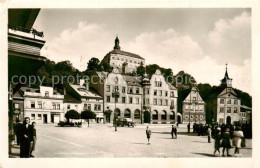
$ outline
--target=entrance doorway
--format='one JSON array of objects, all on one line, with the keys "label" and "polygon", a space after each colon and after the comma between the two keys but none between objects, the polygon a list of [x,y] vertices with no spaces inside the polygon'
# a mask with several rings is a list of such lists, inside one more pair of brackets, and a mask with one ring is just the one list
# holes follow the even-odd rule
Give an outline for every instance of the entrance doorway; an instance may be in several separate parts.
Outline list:
[{"label": "entrance doorway", "polygon": [[231,123],[231,117],[229,116],[227,116],[226,120],[226,124],[230,125]]},{"label": "entrance doorway", "polygon": [[150,112],[146,111],[144,113],[144,123],[150,123]]},{"label": "entrance doorway", "polygon": [[47,121],[47,114],[43,114],[43,123],[45,123],[46,125]]},{"label": "entrance doorway", "polygon": [[51,114],[51,123],[54,123],[54,114]]},{"label": "entrance doorway", "polygon": [[179,125],[181,122],[181,116],[178,115],[177,118]]}]

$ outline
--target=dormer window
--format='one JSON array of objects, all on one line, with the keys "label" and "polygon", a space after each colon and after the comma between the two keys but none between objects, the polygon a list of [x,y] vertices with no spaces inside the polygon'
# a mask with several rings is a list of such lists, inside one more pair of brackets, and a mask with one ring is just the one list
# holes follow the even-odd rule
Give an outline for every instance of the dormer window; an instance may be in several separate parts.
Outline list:
[{"label": "dormer window", "polygon": [[49,91],[45,91],[45,97],[49,97]]}]

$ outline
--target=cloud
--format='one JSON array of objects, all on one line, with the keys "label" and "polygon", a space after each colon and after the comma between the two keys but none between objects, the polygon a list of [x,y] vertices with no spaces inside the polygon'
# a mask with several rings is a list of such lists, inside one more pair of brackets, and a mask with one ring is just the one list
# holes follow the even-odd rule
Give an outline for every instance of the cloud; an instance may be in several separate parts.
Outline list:
[{"label": "cloud", "polygon": [[237,16],[232,19],[221,19],[216,22],[213,30],[209,32],[208,37],[209,41],[208,52],[207,54],[211,55],[217,59],[218,63],[222,63],[226,62],[231,63],[231,62],[235,64],[242,65],[244,60],[246,59],[250,59],[251,57],[251,17],[249,13],[245,12],[244,12]]},{"label": "cloud", "polygon": [[166,30],[161,30],[157,32],[146,32],[139,35],[132,41],[128,42],[125,47],[129,51],[136,53],[140,55],[146,59],[146,64],[152,64],[156,63],[163,67],[168,68],[172,68],[176,70],[180,68],[179,65],[182,65],[182,67],[189,64],[189,62],[195,61],[197,59],[201,59],[203,56],[203,52],[198,43],[190,37],[186,35],[181,35],[177,33],[174,29],[170,29]]},{"label": "cloud", "polygon": [[84,22],[79,22],[76,29],[67,29],[62,31],[57,37],[50,39],[46,42],[45,46],[42,50],[41,54],[46,56],[50,59],[56,62],[66,60],[70,60],[74,67],[78,68],[80,70],[85,70],[87,66],[87,63],[90,58],[96,57],[103,60],[104,55],[112,49],[114,43],[107,43],[107,39],[114,39],[114,35],[108,32],[104,29],[106,29],[104,25],[92,24],[88,24]]}]

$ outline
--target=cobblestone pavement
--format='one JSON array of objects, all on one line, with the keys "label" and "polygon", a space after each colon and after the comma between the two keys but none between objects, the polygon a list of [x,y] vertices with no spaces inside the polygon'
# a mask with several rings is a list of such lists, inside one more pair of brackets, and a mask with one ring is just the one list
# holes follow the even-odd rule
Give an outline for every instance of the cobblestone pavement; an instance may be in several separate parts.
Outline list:
[{"label": "cobblestone pavement", "polygon": [[[147,125],[138,125],[134,128],[122,127],[118,127],[118,131],[116,133],[114,127],[110,124],[90,124],[90,127],[85,127],[80,128],[76,127],[58,127],[55,125],[37,125],[37,138],[36,149],[33,154],[38,158],[53,158],[74,157],[78,158],[85,157],[89,158],[96,157],[115,157],[119,158],[124,157],[154,157],[158,158],[181,157],[195,157],[199,158],[206,157],[213,157],[214,145],[214,140],[210,143],[207,142],[207,136],[197,136],[197,134],[191,133],[187,134],[186,125],[181,125],[178,129],[178,139],[171,139],[170,131],[171,129],[171,125],[149,125],[152,131],[151,140],[151,144],[148,146],[145,131]],[[240,150],[242,157],[252,157],[252,140],[246,140],[247,147]],[[234,155],[234,148],[232,148],[229,153]],[[14,150],[18,151],[17,146]]]}]

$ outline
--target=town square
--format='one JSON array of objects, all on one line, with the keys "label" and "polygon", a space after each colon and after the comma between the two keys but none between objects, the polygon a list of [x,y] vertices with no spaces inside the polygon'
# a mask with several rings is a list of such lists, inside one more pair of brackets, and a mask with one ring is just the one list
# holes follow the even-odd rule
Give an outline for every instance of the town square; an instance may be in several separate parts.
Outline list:
[{"label": "town square", "polygon": [[6,95],[7,111],[8,148],[6,153],[7,159],[22,162],[49,159],[66,159],[70,162],[74,159],[139,159],[143,158],[154,159],[207,159],[238,162],[252,159],[257,155],[254,151],[256,137],[254,125],[256,121],[254,106],[253,71],[251,24],[252,8],[241,8],[78,8],[7,8],[7,32],[8,84],[8,95]]}]

